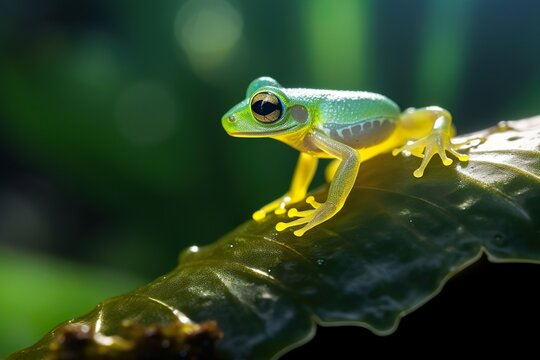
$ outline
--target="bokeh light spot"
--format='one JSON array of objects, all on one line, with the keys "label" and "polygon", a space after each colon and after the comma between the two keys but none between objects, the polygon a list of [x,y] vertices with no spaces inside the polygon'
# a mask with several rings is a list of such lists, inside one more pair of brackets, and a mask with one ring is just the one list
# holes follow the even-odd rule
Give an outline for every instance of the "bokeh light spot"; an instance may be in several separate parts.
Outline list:
[{"label": "bokeh light spot", "polygon": [[68,70],[72,70],[72,75],[84,85],[97,89],[109,89],[117,83],[120,72],[120,68],[118,59],[114,50],[114,44],[104,35],[97,33],[93,33],[86,36],[77,46],[71,59],[72,63]]},{"label": "bokeh light spot", "polygon": [[129,88],[122,93],[117,103],[116,110],[116,120],[119,131],[128,140],[138,145],[149,145],[161,143],[174,133],[176,123],[175,118],[177,111],[177,107],[172,95],[164,86],[154,83],[139,83]]},{"label": "bokeh light spot", "polygon": [[242,33],[243,21],[241,14],[230,4],[226,1],[222,0],[191,0],[184,4],[177,14],[174,31],[178,42],[185,50],[192,64],[196,70],[210,70],[222,64],[229,56]]}]

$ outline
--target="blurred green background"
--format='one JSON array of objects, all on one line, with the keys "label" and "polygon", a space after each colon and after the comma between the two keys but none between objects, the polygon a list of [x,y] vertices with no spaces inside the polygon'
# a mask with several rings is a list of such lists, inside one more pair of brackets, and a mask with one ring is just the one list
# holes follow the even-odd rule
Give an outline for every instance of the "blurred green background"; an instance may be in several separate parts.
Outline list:
[{"label": "blurred green background", "polygon": [[0,357],[38,340],[52,325],[90,309],[99,299],[126,291],[174,268],[179,251],[187,246],[208,244],[250,217],[252,211],[286,191],[298,153],[282,144],[265,139],[249,140],[228,138],[220,126],[220,116],[243,98],[248,83],[259,75],[273,76],[285,86],[365,90],[383,93],[404,107],[439,105],[452,111],[459,132],[473,131],[504,119],[515,119],[540,114],[540,2],[532,0],[425,0],[317,1],[163,0],[159,1],[107,0],[80,1],[0,0]]}]

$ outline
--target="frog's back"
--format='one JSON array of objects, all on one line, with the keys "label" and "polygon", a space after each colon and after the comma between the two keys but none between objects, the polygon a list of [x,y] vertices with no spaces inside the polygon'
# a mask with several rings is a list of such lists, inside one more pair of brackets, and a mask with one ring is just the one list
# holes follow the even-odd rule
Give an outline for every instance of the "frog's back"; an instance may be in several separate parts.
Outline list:
[{"label": "frog's back", "polygon": [[[334,139],[342,142],[354,148],[359,149],[370,147],[386,140],[393,132],[400,114],[400,109],[393,101],[382,95],[374,93],[359,91],[312,90],[310,95],[313,108],[317,109],[315,116],[315,126]],[[304,94],[307,89],[303,89]]]},{"label": "frog's back", "polygon": [[371,147],[384,141],[393,133],[400,114],[399,108],[394,102],[382,95],[366,92],[336,92],[336,94],[330,94],[327,101],[322,102],[319,107],[319,128],[324,131],[327,135],[348,145],[354,148],[359,149]]}]

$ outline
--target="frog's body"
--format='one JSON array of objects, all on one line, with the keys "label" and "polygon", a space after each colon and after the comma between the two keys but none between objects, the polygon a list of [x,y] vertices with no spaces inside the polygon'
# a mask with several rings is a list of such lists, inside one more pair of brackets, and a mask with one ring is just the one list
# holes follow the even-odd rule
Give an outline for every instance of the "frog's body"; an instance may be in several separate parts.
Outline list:
[{"label": "frog's body", "polygon": [[[368,148],[385,140],[392,134],[400,115],[400,111],[397,105],[390,100],[381,95],[366,92],[317,90],[307,89],[283,89],[284,94],[295,104],[303,106],[307,109],[311,109],[311,130],[317,129],[333,139],[359,150]],[[299,140],[295,133],[292,137],[283,136],[276,138],[303,152],[307,152],[320,157],[332,157],[309,143],[309,138],[303,137]]]},{"label": "frog's body", "polygon": [[[316,168],[318,158],[336,158],[327,169],[327,179],[331,184],[327,201],[319,205],[312,197],[305,200],[315,208],[300,212],[293,208],[288,211],[288,216],[300,218],[288,223],[278,223],[275,228],[280,231],[292,226],[305,225],[294,233],[300,237],[308,230],[335,215],[342,207],[355,181],[360,163],[379,154],[393,151],[394,155],[405,150],[416,156],[423,158],[422,165],[413,173],[417,177],[421,177],[427,164],[433,155],[438,153],[446,166],[453,162],[444,153],[449,152],[465,162],[468,157],[455,151],[458,146],[449,142],[454,133],[449,112],[439,107],[430,107],[419,109],[409,109],[402,113],[395,103],[382,95],[359,91],[343,91],[308,89],[290,89],[281,87],[273,78],[261,77],[252,82],[248,88],[246,99],[231,109],[222,119],[223,126],[230,135],[241,137],[270,137],[286,143],[301,152],[290,189],[284,196],[263,207],[252,216],[261,221],[270,210],[282,215],[286,210],[287,205],[304,199]],[[407,145],[410,140],[417,141]]]}]

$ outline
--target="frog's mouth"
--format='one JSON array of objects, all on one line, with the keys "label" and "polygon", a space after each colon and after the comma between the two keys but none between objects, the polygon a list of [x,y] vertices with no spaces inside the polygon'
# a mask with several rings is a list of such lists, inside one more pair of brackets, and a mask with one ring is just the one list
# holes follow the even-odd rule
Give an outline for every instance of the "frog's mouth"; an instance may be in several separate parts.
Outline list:
[{"label": "frog's mouth", "polygon": [[248,137],[252,138],[257,137],[266,137],[283,134],[285,132],[294,128],[295,127],[294,125],[283,129],[273,131],[261,132],[232,132],[228,133],[232,136],[237,137]]}]

